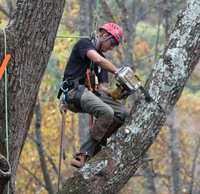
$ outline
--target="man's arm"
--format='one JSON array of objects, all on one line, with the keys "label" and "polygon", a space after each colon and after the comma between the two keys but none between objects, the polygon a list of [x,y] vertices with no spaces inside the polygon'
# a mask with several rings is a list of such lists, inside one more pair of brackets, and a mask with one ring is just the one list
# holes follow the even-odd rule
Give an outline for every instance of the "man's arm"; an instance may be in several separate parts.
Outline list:
[{"label": "man's arm", "polygon": [[87,57],[95,63],[99,65],[103,68],[114,74],[116,74],[117,70],[117,66],[116,68],[115,65],[114,65],[109,61],[100,55],[97,51],[93,50],[88,50],[86,56],[87,54]]}]

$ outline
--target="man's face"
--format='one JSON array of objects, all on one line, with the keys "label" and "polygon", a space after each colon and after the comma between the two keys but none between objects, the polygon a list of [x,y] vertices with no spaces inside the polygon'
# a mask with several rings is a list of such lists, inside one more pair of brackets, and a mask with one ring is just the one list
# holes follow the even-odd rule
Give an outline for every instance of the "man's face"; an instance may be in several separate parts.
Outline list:
[{"label": "man's face", "polygon": [[116,48],[117,44],[114,38],[109,34],[105,34],[103,37],[103,40],[101,44],[101,51],[104,52],[110,51],[114,49],[115,46]]}]

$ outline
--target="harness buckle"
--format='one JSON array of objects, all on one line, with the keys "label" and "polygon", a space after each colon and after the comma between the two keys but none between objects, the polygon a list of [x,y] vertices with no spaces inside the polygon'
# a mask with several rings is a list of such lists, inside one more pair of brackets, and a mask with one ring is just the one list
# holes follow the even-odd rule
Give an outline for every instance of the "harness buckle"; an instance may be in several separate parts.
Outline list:
[{"label": "harness buckle", "polygon": [[68,80],[66,80],[62,82],[60,88],[63,93],[67,93],[69,90],[69,84]]}]

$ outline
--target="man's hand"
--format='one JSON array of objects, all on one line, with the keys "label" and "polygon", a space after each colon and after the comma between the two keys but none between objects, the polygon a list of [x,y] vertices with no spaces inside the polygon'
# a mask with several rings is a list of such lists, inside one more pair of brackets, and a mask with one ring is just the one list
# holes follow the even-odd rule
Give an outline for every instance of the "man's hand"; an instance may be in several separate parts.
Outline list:
[{"label": "man's hand", "polygon": [[110,96],[110,92],[108,88],[105,84],[100,83],[98,86],[98,91],[102,91],[108,95]]}]

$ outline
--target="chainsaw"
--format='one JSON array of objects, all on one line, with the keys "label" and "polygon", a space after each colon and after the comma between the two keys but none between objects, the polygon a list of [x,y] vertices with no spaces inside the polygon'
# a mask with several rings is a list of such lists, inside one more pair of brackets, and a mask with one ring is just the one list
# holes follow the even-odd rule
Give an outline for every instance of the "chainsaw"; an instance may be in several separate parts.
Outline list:
[{"label": "chainsaw", "polygon": [[116,87],[110,94],[114,100],[119,100],[124,99],[133,94],[138,90],[140,90],[143,94],[144,95],[146,100],[150,102],[151,98],[147,91],[146,91],[142,85],[142,83],[138,76],[136,75],[130,67],[126,66],[124,66],[119,69],[115,77]]}]

